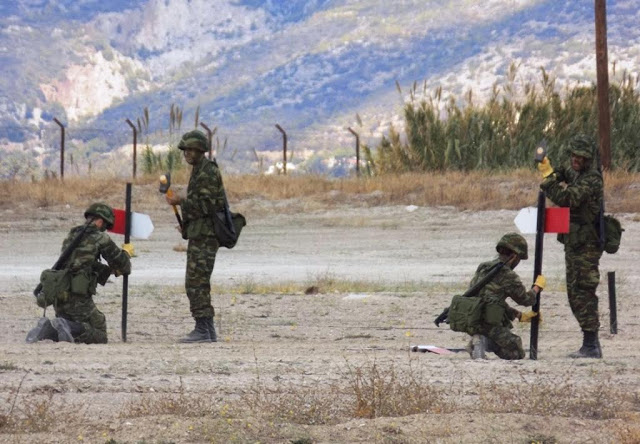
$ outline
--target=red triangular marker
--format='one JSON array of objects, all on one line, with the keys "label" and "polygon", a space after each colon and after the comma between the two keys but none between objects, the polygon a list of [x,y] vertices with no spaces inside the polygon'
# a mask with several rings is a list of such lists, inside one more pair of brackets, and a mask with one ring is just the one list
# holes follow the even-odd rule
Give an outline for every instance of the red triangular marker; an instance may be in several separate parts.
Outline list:
[{"label": "red triangular marker", "polygon": [[[148,215],[139,213],[132,212],[131,237],[142,239],[148,239],[154,228],[153,223]],[[125,235],[125,227],[126,211],[119,209],[113,209],[115,218],[113,228],[108,231],[118,234]]]},{"label": "red triangular marker", "polygon": [[550,208],[546,208],[545,213],[545,233],[569,233],[570,211],[569,207],[552,207]]}]

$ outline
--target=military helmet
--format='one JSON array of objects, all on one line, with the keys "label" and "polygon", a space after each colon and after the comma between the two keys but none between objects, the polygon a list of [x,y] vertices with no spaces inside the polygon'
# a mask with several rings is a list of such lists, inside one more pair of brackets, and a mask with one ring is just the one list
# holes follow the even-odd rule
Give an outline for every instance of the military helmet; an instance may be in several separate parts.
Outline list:
[{"label": "military helmet", "polygon": [[593,159],[594,154],[595,150],[595,144],[594,140],[590,137],[586,135],[582,134],[578,134],[571,139],[569,143],[569,152],[575,155],[583,157],[587,159]]},{"label": "military helmet", "polygon": [[208,140],[204,133],[198,130],[193,130],[184,134],[178,144],[178,148],[182,150],[189,149],[196,149],[203,152],[207,152],[208,150],[209,141]]},{"label": "military helmet", "polygon": [[496,246],[496,251],[503,247],[515,253],[523,260],[528,260],[528,246],[527,242],[524,237],[517,233],[513,232],[512,233],[508,233],[502,236]]},{"label": "military helmet", "polygon": [[94,203],[88,207],[84,214],[85,218],[92,216],[98,217],[104,220],[106,224],[106,228],[110,230],[113,226],[115,221],[115,216],[112,208],[104,203]]}]

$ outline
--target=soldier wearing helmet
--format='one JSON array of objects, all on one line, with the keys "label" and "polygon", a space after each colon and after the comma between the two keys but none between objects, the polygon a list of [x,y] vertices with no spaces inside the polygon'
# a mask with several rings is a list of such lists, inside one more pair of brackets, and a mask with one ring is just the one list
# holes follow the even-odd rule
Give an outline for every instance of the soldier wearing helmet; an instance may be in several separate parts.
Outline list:
[{"label": "soldier wearing helmet", "polygon": [[600,280],[599,263],[603,251],[598,232],[599,214],[603,198],[603,180],[600,171],[592,166],[597,152],[596,144],[591,137],[580,134],[572,138],[567,149],[570,153],[570,168],[552,168],[550,161],[546,156],[538,165],[543,177],[541,188],[547,197],[556,205],[570,208],[570,228],[568,234],[558,234],[558,240],[564,244],[566,271],[566,283],[569,302],[573,313],[583,333],[583,342],[581,348],[568,356],[575,358],[602,358],[602,352],[598,336],[599,325],[598,298],[596,292]]},{"label": "soldier wearing helmet", "polygon": [[[501,237],[496,246],[498,257],[492,260],[480,264],[470,284],[470,289],[500,263],[504,264],[496,275],[473,296],[481,298],[483,305],[483,315],[478,325],[472,325],[474,334],[467,348],[473,359],[485,358],[485,351],[493,352],[502,359],[515,360],[524,358],[525,354],[520,337],[511,332],[513,320],[517,319],[521,322],[530,322],[538,313],[531,311],[521,312],[507,304],[506,299],[510,298],[519,305],[532,306],[536,300],[536,296],[546,284],[544,276],[538,276],[533,287],[527,291],[517,274],[513,271],[520,261],[528,259],[528,246],[526,241],[519,233],[507,233]],[[450,311],[449,318],[454,315]]]},{"label": "soldier wearing helmet", "polygon": [[[114,213],[111,207],[103,203],[94,203],[88,207],[84,213],[86,223],[72,228],[62,245],[62,251],[66,250],[74,239],[81,235],[80,242],[73,250],[64,268],[68,273],[65,281],[53,299],[55,318],[51,320],[45,317],[41,318],[37,326],[27,334],[27,343],[46,339],[81,343],[107,343],[106,319],[103,313],[99,311],[93,300],[98,284],[104,285],[111,274],[129,274],[131,270],[130,256],[133,255],[133,245],[125,244],[121,250],[111,239],[105,231],[113,227],[115,220]],[[41,293],[37,298],[37,304],[45,309],[49,302]],[[101,258],[107,263],[101,262]]]},{"label": "soldier wearing helmet", "polygon": [[179,341],[184,343],[217,342],[217,337],[214,325],[214,309],[211,302],[210,281],[219,244],[215,236],[213,225],[213,219],[215,212],[224,210],[225,194],[219,169],[217,163],[204,157],[210,143],[202,131],[195,130],[184,133],[177,147],[183,151],[185,160],[192,168],[186,195],[176,194],[172,196],[166,195],[167,204],[181,206],[183,225],[183,239],[188,239],[185,287],[190,307],[191,314],[195,321],[195,328]]}]

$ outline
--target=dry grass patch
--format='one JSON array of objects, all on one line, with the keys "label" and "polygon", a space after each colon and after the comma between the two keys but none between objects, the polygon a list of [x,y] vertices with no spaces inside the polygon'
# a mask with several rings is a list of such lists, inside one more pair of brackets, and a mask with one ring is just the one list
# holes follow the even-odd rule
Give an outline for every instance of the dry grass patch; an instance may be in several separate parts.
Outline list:
[{"label": "dry grass patch", "polygon": [[64,403],[55,401],[53,392],[45,396],[34,396],[24,397],[16,402],[13,400],[9,403],[10,409],[5,413],[0,413],[0,433],[32,433],[45,432],[54,429],[57,424],[69,424],[69,418],[82,422],[84,417],[81,406],[71,406]]},{"label": "dry grass patch", "polygon": [[470,407],[474,410],[486,413],[523,413],[531,415],[569,417],[574,418],[602,420],[616,418],[628,409],[631,404],[632,400],[628,392],[610,381],[594,379],[581,385],[571,380],[571,376],[567,376],[561,380],[526,382],[516,385],[478,384],[476,388],[478,394],[477,407]]},{"label": "dry grass patch", "polygon": [[[373,177],[334,179],[316,175],[290,176],[232,175],[224,177],[229,198],[232,203],[248,199],[261,199],[269,201],[283,201],[294,199],[330,206],[345,203],[370,206],[387,205],[451,206],[466,210],[517,209],[535,204],[540,182],[539,173],[528,169],[519,169],[508,172],[493,171],[408,173]],[[66,204],[82,209],[89,202],[100,200],[109,203],[121,203],[127,179],[102,177],[70,177],[63,182],[58,180],[46,180],[35,182],[22,182],[8,181],[0,182],[0,206],[10,207],[19,202],[28,207],[38,208]],[[605,195],[607,202],[607,210],[611,212],[640,212],[640,174],[621,171],[605,173]],[[158,192],[158,178],[154,175],[145,175],[134,180],[134,206],[139,209],[159,209],[165,205]],[[173,186],[185,189],[188,181],[188,172],[182,171],[172,177]]]},{"label": "dry grass patch", "polygon": [[393,364],[386,366],[373,361],[359,366],[347,364],[341,375],[341,380],[330,383],[319,384],[315,381],[299,384],[280,384],[268,387],[258,377],[251,389],[243,395],[244,409],[248,409],[255,415],[261,415],[271,421],[308,425],[336,424],[353,419],[407,416],[418,413],[444,413],[453,411],[453,404],[448,400],[444,389],[428,383],[422,375],[412,369],[401,370]]},{"label": "dry grass patch", "polygon": [[444,388],[435,386],[424,379],[423,375],[414,371],[412,367],[407,371],[401,371],[392,364],[387,367],[381,366],[375,361],[368,366],[355,366],[347,365],[346,377],[349,385],[351,398],[351,411],[354,418],[368,418],[405,416],[420,413],[444,413],[453,411],[454,406],[447,398]]}]

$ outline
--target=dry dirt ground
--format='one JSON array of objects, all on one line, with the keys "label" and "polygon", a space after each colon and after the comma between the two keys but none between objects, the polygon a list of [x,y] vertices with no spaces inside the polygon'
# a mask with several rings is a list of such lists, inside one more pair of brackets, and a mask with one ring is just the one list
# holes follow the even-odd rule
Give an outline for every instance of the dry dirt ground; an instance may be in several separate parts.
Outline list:
[{"label": "dry dirt ground", "polygon": [[[31,294],[41,270],[52,265],[68,228],[80,222],[76,208],[49,208],[36,213],[20,206],[0,211],[0,442],[378,442],[383,443],[456,442],[638,442],[640,435],[640,347],[637,291],[640,286],[640,219],[634,214],[619,215],[626,230],[620,253],[602,257],[600,295],[602,360],[572,360],[566,356],[580,345],[581,335],[566,301],[563,254],[553,235],[545,236],[543,271],[549,283],[543,294],[538,360],[502,361],[490,353],[488,360],[472,361],[465,352],[443,355],[409,352],[411,344],[429,344],[460,349],[467,341],[465,335],[432,325],[434,317],[447,305],[453,293],[463,291],[479,262],[493,258],[495,243],[503,233],[514,230],[515,211],[464,212],[451,208],[370,207],[364,204],[323,207],[295,201],[269,202],[254,200],[237,204],[249,221],[236,248],[219,252],[213,277],[218,343],[187,345],[175,342],[193,327],[183,290],[185,245],[174,230],[173,214],[164,207],[142,209],[153,217],[156,230],[148,240],[134,240],[137,253],[129,290],[127,342],[121,341],[122,279],[112,278],[95,299],[108,320],[109,345],[80,345],[47,341],[29,345],[23,339],[42,314]],[[610,334],[606,272],[616,271],[618,333]],[[526,283],[532,282],[533,259],[515,269]],[[529,347],[529,327],[515,324],[515,330]],[[304,294],[304,288],[317,286],[316,294]],[[527,235],[532,259],[534,235]],[[402,408],[417,403],[415,410]]]}]

